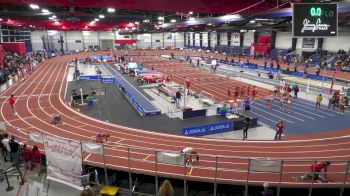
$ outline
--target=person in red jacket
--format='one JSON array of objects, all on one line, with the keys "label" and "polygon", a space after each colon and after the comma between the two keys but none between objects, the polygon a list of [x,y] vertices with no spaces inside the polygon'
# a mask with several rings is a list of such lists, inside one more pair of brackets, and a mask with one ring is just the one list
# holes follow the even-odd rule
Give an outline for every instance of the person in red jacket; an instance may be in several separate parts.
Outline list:
[{"label": "person in red jacket", "polygon": [[16,111],[15,103],[16,101],[13,94],[12,94],[9,99],[9,102],[12,110],[12,114],[15,115],[17,114]]},{"label": "person in red jacket", "polygon": [[281,136],[283,132],[283,130],[285,126],[285,125],[282,119],[277,123],[277,129],[276,134],[274,140],[281,140]]},{"label": "person in red jacket", "polygon": [[25,163],[25,169],[30,169],[31,163],[31,151],[29,148],[28,149],[26,144],[23,144],[22,151],[22,156]]},{"label": "person in red jacket", "polygon": [[32,164],[34,165],[33,169],[37,172],[38,172],[39,177],[41,173],[41,154],[37,146],[34,146],[32,150],[32,155],[31,153],[32,159]]}]

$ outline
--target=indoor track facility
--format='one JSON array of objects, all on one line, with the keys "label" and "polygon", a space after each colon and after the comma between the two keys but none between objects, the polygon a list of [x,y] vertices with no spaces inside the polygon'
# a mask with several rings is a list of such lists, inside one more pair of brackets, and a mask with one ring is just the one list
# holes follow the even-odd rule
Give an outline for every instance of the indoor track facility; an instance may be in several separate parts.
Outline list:
[{"label": "indoor track facility", "polygon": [[350,194],[350,0],[181,0],[115,1],[105,0],[94,1],[88,0],[0,0],[0,196],[99,196],[320,196],[346,196]]}]

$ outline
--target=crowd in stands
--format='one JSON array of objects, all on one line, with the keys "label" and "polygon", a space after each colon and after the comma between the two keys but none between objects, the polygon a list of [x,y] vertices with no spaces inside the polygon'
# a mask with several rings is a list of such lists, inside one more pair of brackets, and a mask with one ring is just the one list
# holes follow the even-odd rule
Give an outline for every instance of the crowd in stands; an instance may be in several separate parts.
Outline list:
[{"label": "crowd in stands", "polygon": [[29,72],[33,71],[36,65],[41,62],[44,58],[44,54],[39,52],[28,53],[28,54],[21,56],[15,53],[11,53],[6,51],[4,53],[3,65],[0,65],[0,84],[4,84],[7,80],[12,80],[17,74],[21,79],[21,77],[25,77]]},{"label": "crowd in stands", "polygon": [[336,69],[340,70],[341,71],[350,71],[350,55],[345,52],[344,50],[339,50],[337,54],[336,55]]}]

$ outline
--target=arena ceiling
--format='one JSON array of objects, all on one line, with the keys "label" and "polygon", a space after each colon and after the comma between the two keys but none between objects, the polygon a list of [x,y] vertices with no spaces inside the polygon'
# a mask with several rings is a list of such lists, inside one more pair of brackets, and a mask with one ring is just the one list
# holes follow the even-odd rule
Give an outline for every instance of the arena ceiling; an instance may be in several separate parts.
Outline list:
[{"label": "arena ceiling", "polygon": [[[283,25],[284,30],[290,19],[288,17],[283,20],[278,19],[271,21],[249,24],[249,16],[292,7],[289,0],[19,0],[15,1],[11,0],[1,0],[0,5],[0,24],[4,24],[35,29],[58,30],[98,30],[107,31],[117,29],[126,29],[129,31],[150,32],[166,30],[177,31],[226,30],[234,30],[240,28],[258,28]],[[239,14],[244,17],[248,17],[248,19],[229,24],[224,23],[210,26],[204,25],[182,25],[181,22],[188,21],[191,17],[196,18],[213,18],[221,16],[226,14]],[[180,24],[170,29],[157,29],[155,26],[175,21]],[[313,2],[316,0],[293,0],[299,2]],[[33,9],[30,4],[39,6],[39,9]],[[108,8],[114,8],[113,12],[108,12]],[[159,21],[158,17],[165,18]]]}]

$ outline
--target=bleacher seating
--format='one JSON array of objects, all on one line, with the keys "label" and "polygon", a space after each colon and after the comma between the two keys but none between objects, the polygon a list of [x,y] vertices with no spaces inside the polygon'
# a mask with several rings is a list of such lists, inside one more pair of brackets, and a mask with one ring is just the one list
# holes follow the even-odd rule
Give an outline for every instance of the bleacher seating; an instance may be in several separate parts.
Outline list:
[{"label": "bleacher seating", "polygon": [[270,57],[271,59],[275,59],[279,56],[283,56],[287,55],[288,51],[287,49],[271,49],[270,53]]}]

